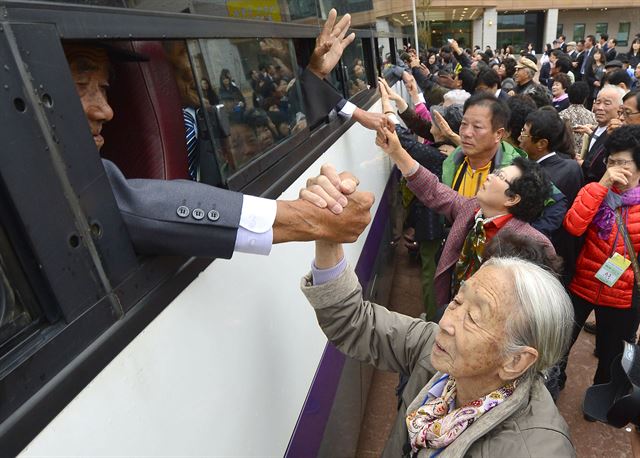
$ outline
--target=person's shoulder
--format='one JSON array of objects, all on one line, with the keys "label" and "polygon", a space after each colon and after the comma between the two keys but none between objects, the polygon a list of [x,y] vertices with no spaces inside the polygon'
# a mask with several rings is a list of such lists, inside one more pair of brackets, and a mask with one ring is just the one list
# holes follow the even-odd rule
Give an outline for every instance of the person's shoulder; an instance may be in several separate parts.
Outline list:
[{"label": "person's shoulder", "polygon": [[575,456],[575,450],[571,441],[568,425],[558,410],[548,391],[540,380],[535,380],[532,385],[528,404],[503,424],[496,432],[490,445],[491,456],[538,456],[571,457]]}]

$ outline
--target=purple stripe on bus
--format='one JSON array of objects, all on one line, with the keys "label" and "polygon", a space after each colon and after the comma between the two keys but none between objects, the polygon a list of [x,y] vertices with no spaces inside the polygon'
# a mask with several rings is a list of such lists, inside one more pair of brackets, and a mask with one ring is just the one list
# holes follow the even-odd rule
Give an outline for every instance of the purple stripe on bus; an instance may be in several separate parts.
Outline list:
[{"label": "purple stripe on bus", "polygon": [[[316,457],[319,450],[338,386],[346,357],[331,344],[327,343],[303,408],[285,453],[286,458]],[[384,229],[389,219],[391,182],[398,179],[397,173],[392,173],[386,186],[358,261],[354,269],[365,291],[369,283],[380,244],[384,234]]]}]

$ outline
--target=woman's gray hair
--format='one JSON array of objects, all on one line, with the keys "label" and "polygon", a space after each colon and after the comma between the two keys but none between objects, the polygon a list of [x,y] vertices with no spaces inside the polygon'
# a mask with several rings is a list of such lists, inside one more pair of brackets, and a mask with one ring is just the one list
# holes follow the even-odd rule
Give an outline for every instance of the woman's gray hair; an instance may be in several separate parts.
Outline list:
[{"label": "woman's gray hair", "polygon": [[555,365],[564,355],[571,337],[574,318],[573,307],[570,299],[563,286],[553,273],[533,263],[517,258],[508,258],[492,257],[482,266],[492,266],[506,270],[512,275],[516,302],[514,315],[505,324],[506,341],[504,351],[505,355],[517,352],[523,347],[532,347],[538,351],[538,359],[524,375],[526,377],[538,372],[543,372]]}]

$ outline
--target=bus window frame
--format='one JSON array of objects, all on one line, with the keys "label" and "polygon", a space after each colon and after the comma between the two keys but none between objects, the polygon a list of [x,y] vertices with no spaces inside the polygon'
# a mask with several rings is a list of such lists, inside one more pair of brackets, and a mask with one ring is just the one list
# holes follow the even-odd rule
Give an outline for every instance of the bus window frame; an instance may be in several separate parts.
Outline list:
[{"label": "bus window frame", "polygon": [[[18,232],[24,239],[16,250],[32,290],[50,323],[32,334],[0,361],[0,389],[10,402],[0,403],[0,450],[7,454],[17,454],[213,260],[170,256],[136,257],[89,130],[77,129],[86,123],[59,39],[106,40],[196,39],[242,37],[251,29],[252,37],[315,38],[320,27],[286,23],[280,24],[185,14],[161,13],[128,9],[40,3],[0,2],[1,20],[0,51],[11,71],[3,72],[2,82],[10,87],[3,97],[22,94],[26,105],[26,113],[9,112],[1,115],[13,121],[0,127],[15,136],[23,129],[22,158],[26,164],[39,164],[30,168],[29,179],[47,186],[48,208],[38,208],[37,195],[27,193],[30,180],[24,180],[24,170],[0,158],[0,190],[5,191],[17,216],[7,228],[8,233]],[[268,168],[237,182],[237,189],[247,193],[272,198],[279,196],[355,122],[334,116],[313,130],[307,129],[270,151],[275,159]],[[350,100],[366,110],[379,99],[374,86],[353,96]],[[82,242],[76,247],[51,245],[51,240],[65,240],[78,230]],[[73,269],[75,283],[58,281],[64,268]],[[41,97],[46,92],[54,95],[53,108],[45,106]],[[99,221],[103,229],[101,236],[91,234],[90,227]],[[78,283],[89,289],[92,299],[88,300],[77,287]],[[357,36],[372,38],[374,32],[355,30]],[[367,72],[376,64],[366,59]],[[56,217],[51,216],[49,210],[56,210]]]}]

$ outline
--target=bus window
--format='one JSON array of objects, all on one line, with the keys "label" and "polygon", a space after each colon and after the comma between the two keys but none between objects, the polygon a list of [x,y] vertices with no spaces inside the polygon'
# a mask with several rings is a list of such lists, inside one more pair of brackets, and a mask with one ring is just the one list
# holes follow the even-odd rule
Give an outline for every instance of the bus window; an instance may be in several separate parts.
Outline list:
[{"label": "bus window", "polygon": [[37,326],[43,315],[37,304],[12,246],[2,226],[0,224],[0,358],[17,345],[17,342],[22,340],[21,336],[33,326]]},{"label": "bus window", "polygon": [[364,90],[368,89],[369,82],[366,73],[362,39],[356,39],[353,44],[346,49],[345,50],[342,57],[347,75],[348,95],[351,97]]},{"label": "bus window", "polygon": [[[307,127],[296,77],[298,70],[291,40],[266,38],[258,39],[223,39],[189,40],[185,46],[184,42],[170,42],[165,44],[168,56],[174,66],[181,93],[186,127],[192,118],[198,131],[200,167],[197,175],[191,176],[206,182],[208,152],[216,155],[219,172],[224,181],[231,175],[278,144]],[[203,131],[209,131],[212,135],[202,135]]]}]

